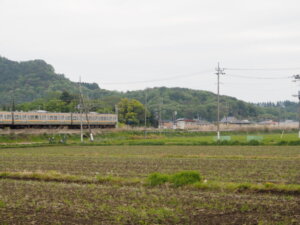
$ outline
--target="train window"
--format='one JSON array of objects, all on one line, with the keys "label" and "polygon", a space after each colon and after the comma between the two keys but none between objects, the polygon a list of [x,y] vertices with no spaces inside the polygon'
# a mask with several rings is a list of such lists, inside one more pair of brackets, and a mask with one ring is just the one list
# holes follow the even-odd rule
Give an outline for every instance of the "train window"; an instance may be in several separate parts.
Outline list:
[{"label": "train window", "polygon": [[38,115],[35,115],[35,119],[39,119]]}]

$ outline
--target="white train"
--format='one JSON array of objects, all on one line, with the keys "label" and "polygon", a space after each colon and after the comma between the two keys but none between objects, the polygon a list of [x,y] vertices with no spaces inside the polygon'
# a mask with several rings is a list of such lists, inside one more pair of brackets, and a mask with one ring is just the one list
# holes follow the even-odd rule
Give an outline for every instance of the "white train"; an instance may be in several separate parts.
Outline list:
[{"label": "white train", "polygon": [[43,111],[37,111],[33,112],[0,112],[0,128],[8,127],[15,128],[31,128],[35,127],[40,128],[44,127],[53,128],[60,127],[79,128],[82,120],[83,127],[88,127],[88,122],[92,128],[115,128],[118,121],[118,118],[116,114],[104,114],[94,113],[82,114],[82,116],[78,113],[54,113]]}]

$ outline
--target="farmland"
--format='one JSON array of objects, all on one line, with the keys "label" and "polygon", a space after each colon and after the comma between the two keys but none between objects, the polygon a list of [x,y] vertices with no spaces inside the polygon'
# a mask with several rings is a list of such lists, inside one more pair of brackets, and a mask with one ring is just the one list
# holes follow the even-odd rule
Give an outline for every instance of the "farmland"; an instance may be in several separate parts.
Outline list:
[{"label": "farmland", "polygon": [[[52,147],[18,148],[0,149],[0,169],[2,173],[0,183],[0,220],[5,224],[27,223],[46,224],[74,223],[115,224],[214,224],[222,223],[227,224],[298,224],[300,216],[300,151],[298,146],[54,146]],[[198,171],[208,184],[205,188],[199,184],[175,187],[167,183],[159,186],[147,186],[147,177],[154,172],[165,174],[172,174],[178,171]],[[262,192],[255,188],[246,190],[247,185],[260,185],[264,187],[272,186],[281,188],[277,193],[271,190]],[[295,188],[290,192],[286,191],[291,187]]]}]

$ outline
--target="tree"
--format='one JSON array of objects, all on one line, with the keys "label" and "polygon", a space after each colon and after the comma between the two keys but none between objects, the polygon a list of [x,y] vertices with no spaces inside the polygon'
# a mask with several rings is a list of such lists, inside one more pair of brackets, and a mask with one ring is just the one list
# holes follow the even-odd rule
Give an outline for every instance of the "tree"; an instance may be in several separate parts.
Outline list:
[{"label": "tree", "polygon": [[[144,120],[144,118],[145,108],[143,104],[137,100],[133,99],[124,98],[118,103],[119,115],[119,121],[126,124],[131,125],[139,125],[143,124]],[[148,112],[147,115],[149,114]]]},{"label": "tree", "polygon": [[72,101],[73,100],[75,99],[75,96],[71,95],[69,92],[65,91],[64,90],[60,96],[60,100],[66,103],[66,104],[70,104]]}]

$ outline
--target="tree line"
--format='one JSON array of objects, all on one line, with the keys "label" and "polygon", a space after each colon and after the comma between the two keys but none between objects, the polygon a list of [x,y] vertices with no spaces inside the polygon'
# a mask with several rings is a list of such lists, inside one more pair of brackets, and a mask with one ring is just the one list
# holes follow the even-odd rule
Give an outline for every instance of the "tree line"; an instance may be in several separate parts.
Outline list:
[{"label": "tree line", "polygon": [[[200,119],[212,122],[216,120],[217,107],[215,99],[209,92],[205,95],[193,96],[195,99],[200,98],[203,104],[195,102],[188,96],[188,89],[181,93],[173,93],[172,89],[163,90],[167,93],[162,99],[162,93],[158,93],[158,89],[147,89],[147,104],[145,108],[146,96],[144,92],[129,92],[121,96],[107,96],[96,99],[85,98],[84,101],[86,106],[90,112],[107,113],[114,113],[118,112],[119,122],[134,126],[143,126],[146,118],[147,126],[157,126],[159,119],[164,120],[173,120],[175,110],[177,113],[177,118],[181,118]],[[255,121],[259,121],[267,119],[271,119],[275,121],[297,118],[297,104],[288,101],[277,103],[268,103],[252,104],[243,102],[230,97],[221,96],[221,117],[228,116],[233,116],[240,119],[247,119]],[[2,106],[2,110],[28,111],[41,110],[52,112],[78,112],[79,104],[79,96],[63,90],[63,92],[50,95],[45,98],[41,98],[34,101],[17,104],[14,106]],[[206,98],[207,103],[204,104],[204,98]]]}]

